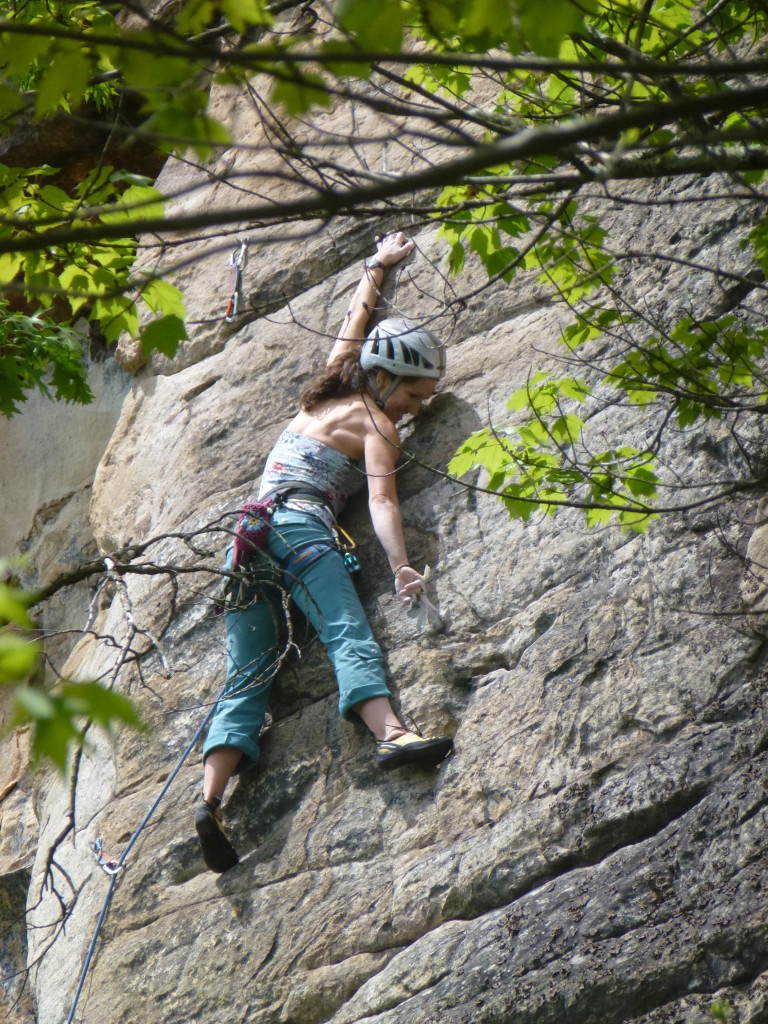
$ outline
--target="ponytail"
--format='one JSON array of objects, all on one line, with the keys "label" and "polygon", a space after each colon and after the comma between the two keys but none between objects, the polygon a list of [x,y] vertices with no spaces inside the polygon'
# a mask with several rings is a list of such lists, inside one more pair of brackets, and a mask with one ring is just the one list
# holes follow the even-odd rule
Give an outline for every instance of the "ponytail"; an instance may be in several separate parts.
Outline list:
[{"label": "ponytail", "polygon": [[369,381],[365,370],[361,367],[358,353],[349,353],[339,357],[315,376],[302,388],[299,398],[301,409],[306,412],[310,412],[324,400],[343,397],[352,394],[370,393]]}]

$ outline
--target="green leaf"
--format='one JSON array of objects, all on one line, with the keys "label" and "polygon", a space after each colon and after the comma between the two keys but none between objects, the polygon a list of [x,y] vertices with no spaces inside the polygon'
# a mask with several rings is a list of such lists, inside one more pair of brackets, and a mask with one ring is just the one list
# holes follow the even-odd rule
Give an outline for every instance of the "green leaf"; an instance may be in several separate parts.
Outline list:
[{"label": "green leaf", "polygon": [[115,66],[119,67],[125,84],[135,89],[144,97],[148,109],[165,108],[170,97],[168,90],[180,90],[174,101],[184,104],[185,96],[192,91],[191,81],[194,77],[195,68],[186,57],[164,54],[159,58],[152,46],[174,48],[174,39],[152,31],[131,32],[131,39],[137,44],[146,43],[147,49],[129,47],[117,48],[114,60]]},{"label": "green leaf", "polygon": [[77,729],[66,716],[58,714],[48,719],[44,718],[34,719],[34,727],[31,751],[31,759],[34,767],[44,760],[49,760],[58,770],[61,775],[65,774],[70,747],[82,743],[83,735],[82,730]]},{"label": "green leaf", "polygon": [[186,35],[196,35],[212,24],[216,13],[216,4],[211,0],[187,0],[177,20],[177,26],[180,32]]},{"label": "green leaf", "polygon": [[131,299],[121,296],[106,296],[108,297],[95,299],[89,319],[99,321],[101,329],[108,343],[116,341],[120,334],[125,330],[134,338],[138,331],[139,318],[135,303]]},{"label": "green leaf", "polygon": [[120,184],[124,183],[129,185],[144,186],[152,186],[153,179],[141,174],[125,171],[112,171],[111,168],[105,168],[108,172],[108,180],[114,184]]},{"label": "green leaf", "polygon": [[156,142],[162,150],[170,152],[192,146],[202,159],[207,159],[213,146],[227,146],[232,140],[226,128],[221,123],[204,113],[207,102],[207,93],[201,90],[179,92],[173,100],[160,105],[144,124],[143,131],[156,135]]},{"label": "green leaf", "polygon": [[60,695],[68,711],[73,717],[80,716],[96,722],[109,731],[115,722],[126,724],[138,729],[144,728],[134,705],[128,698],[95,682],[78,682],[68,681],[62,685]]},{"label": "green leaf", "polygon": [[[489,43],[493,40],[498,41],[502,39],[509,41],[513,33],[513,20],[509,0],[474,0],[468,7],[468,13],[462,21],[462,31],[470,39],[479,43],[485,41]],[[515,42],[517,37],[515,32]]]},{"label": "green leaf", "polygon": [[635,497],[651,498],[656,496],[657,490],[658,478],[653,471],[644,466],[640,466],[627,471],[624,480],[627,490]]},{"label": "green leaf", "polygon": [[178,316],[169,315],[152,321],[144,327],[141,336],[142,347],[148,353],[156,349],[169,358],[173,358],[181,341],[186,340],[187,335],[184,323]]},{"label": "green leaf", "polygon": [[31,628],[31,623],[28,616],[28,608],[31,600],[29,595],[19,588],[10,586],[9,584],[0,582],[0,626],[10,623],[23,628]]},{"label": "green leaf", "polygon": [[404,12],[399,0],[339,0],[336,9],[336,15],[341,27],[353,37],[364,51],[379,52],[383,51],[398,52],[401,46],[403,34]]},{"label": "green leaf", "polygon": [[221,0],[222,13],[237,31],[242,33],[252,26],[270,24],[272,19],[261,0]]},{"label": "green leaf", "polygon": [[526,386],[515,391],[508,401],[507,408],[511,411],[519,411],[531,405],[532,396],[535,395],[538,389],[537,386],[540,382],[549,380],[550,375],[544,371],[540,371],[532,376]]},{"label": "green leaf", "polygon": [[8,119],[14,114],[19,112],[27,106],[26,98],[16,89],[10,87],[0,82],[0,116],[3,120]]},{"label": "green leaf", "polygon": [[[348,60],[341,61],[337,59],[320,62],[322,66],[337,76],[362,79],[369,77],[372,67],[371,62],[358,56],[358,49],[352,42],[335,39],[321,43],[320,51],[337,56],[341,53],[348,54]],[[410,67],[403,77],[420,85],[424,75],[424,66],[416,65]]]},{"label": "green leaf", "polygon": [[164,213],[164,197],[155,187],[143,185],[132,185],[114,202],[115,212],[102,213],[101,220],[105,223],[116,223],[133,221],[146,218],[161,218]]},{"label": "green leaf", "polygon": [[35,113],[38,118],[53,112],[67,101],[66,106],[76,106],[81,100],[90,76],[90,63],[81,48],[69,45],[65,50],[55,57],[48,67],[37,87]]},{"label": "green leaf", "polygon": [[160,278],[153,278],[141,288],[141,295],[143,300],[151,310],[157,314],[173,315],[183,320],[185,313],[185,306],[181,291],[169,282]]},{"label": "green leaf", "polygon": [[584,421],[580,418],[572,414],[568,414],[558,418],[550,428],[551,434],[555,441],[561,445],[573,445],[579,440],[584,426]]},{"label": "green leaf", "polygon": [[49,216],[51,212],[60,213],[68,210],[72,207],[72,202],[68,194],[61,189],[51,184],[47,184],[40,188],[38,194],[41,201],[48,207],[50,207],[50,211],[45,211]]},{"label": "green leaf", "polygon": [[451,248],[449,262],[449,266],[451,275],[455,276],[459,274],[463,268],[466,257],[465,249],[462,243],[457,241]]},{"label": "green leaf", "polygon": [[0,634],[0,685],[25,678],[33,672],[40,654],[40,648],[38,643],[16,633],[4,632]]},{"label": "green leaf", "polygon": [[519,519],[525,522],[541,507],[537,501],[524,501],[519,498],[513,497],[510,490],[501,495],[502,502],[512,519]]},{"label": "green leaf", "polygon": [[619,523],[624,531],[632,530],[630,531],[640,534],[645,533],[653,521],[659,518],[657,513],[632,512],[626,511],[619,514]]},{"label": "green leaf", "polygon": [[8,253],[0,255],[0,285],[9,283],[14,279],[22,268],[24,263],[23,257],[18,254],[12,254]]},{"label": "green leaf", "polygon": [[83,360],[82,338],[67,324],[54,324],[42,313],[29,316],[9,310],[7,300],[0,299],[0,410],[7,418],[19,411],[19,404],[25,400],[28,392],[36,388],[44,395],[50,396],[52,387],[56,398],[86,404],[93,399],[87,380],[87,370]]},{"label": "green leaf", "polygon": [[16,690],[17,716],[17,722],[50,719],[56,716],[56,703],[48,692],[39,688],[21,687]]},{"label": "green leaf", "polygon": [[29,723],[33,725],[32,759],[35,764],[43,760],[50,760],[62,774],[64,773],[71,748],[84,742],[84,724],[91,720],[110,735],[115,724],[122,724],[141,731],[144,727],[132,702],[122,695],[106,689],[96,683],[65,681],[57,692],[50,692],[37,688],[22,686],[16,689],[12,725],[16,726]]},{"label": "green leaf", "polygon": [[596,508],[587,508],[585,511],[585,517],[587,526],[592,527],[606,524],[610,519],[614,513],[610,509]]},{"label": "green leaf", "polygon": [[28,80],[31,71],[39,63],[42,67],[47,62],[48,52],[56,44],[52,38],[41,35],[26,35],[15,32],[0,34],[0,51],[2,55],[4,76],[11,80]]},{"label": "green leaf", "polygon": [[478,453],[490,443],[491,435],[488,429],[483,430],[473,433],[467,441],[459,447],[448,465],[448,473],[459,478],[472,469],[476,468],[478,464]]},{"label": "green leaf", "polygon": [[271,98],[273,102],[282,104],[289,115],[296,116],[301,115],[307,112],[314,106],[319,106],[327,108],[331,106],[331,100],[322,78],[318,75],[300,71],[295,68],[290,68],[288,72],[293,77],[276,80],[272,91]]},{"label": "green leaf", "polygon": [[560,378],[559,385],[560,394],[564,397],[580,403],[584,402],[591,393],[591,390],[585,381],[574,378]]}]

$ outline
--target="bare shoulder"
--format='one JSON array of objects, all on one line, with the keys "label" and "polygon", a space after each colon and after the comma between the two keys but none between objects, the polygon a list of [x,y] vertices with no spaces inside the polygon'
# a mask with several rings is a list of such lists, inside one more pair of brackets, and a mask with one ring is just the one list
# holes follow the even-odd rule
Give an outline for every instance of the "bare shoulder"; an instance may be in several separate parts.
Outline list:
[{"label": "bare shoulder", "polygon": [[400,437],[395,425],[378,407],[368,395],[360,397],[361,428],[364,437],[379,437],[385,439],[389,444],[393,444],[400,448]]},{"label": "bare shoulder", "polygon": [[300,410],[289,425],[288,429],[320,441],[353,459],[368,458],[374,448],[381,447],[389,453],[394,451],[399,452],[400,438],[394,425],[367,396],[355,394],[326,400],[308,412]]}]

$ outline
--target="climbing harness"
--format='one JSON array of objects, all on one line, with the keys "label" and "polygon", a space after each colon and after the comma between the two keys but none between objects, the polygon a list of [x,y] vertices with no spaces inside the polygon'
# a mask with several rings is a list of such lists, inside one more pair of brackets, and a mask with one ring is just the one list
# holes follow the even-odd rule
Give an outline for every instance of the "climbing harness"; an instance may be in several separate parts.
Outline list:
[{"label": "climbing harness", "polygon": [[109,857],[103,850],[101,837],[97,837],[90,845],[93,857],[100,868],[108,875],[113,876],[123,869],[125,865],[117,858]]},{"label": "climbing harness", "polygon": [[242,288],[243,271],[247,260],[248,239],[246,238],[234,249],[229,258],[230,274],[230,295],[224,319],[227,323],[231,323],[235,318]]},{"label": "climbing harness", "polygon": [[[273,511],[292,500],[304,501],[324,506],[333,518],[331,528],[334,536],[335,544],[323,543],[314,544],[295,552],[286,564],[284,570],[286,579],[295,581],[298,570],[304,571],[328,550],[337,550],[342,554],[346,570],[354,580],[358,580],[362,569],[356,554],[356,542],[336,521],[330,508],[326,497],[322,492],[308,484],[303,483],[280,488],[267,494],[261,501],[273,503]],[[305,555],[311,549],[312,555]]]},{"label": "climbing harness", "polygon": [[[225,578],[221,599],[214,604],[214,613],[219,615],[226,610],[240,610],[259,599],[259,585],[284,586],[289,592],[302,573],[327,552],[335,550],[342,555],[346,569],[355,582],[359,579],[361,568],[356,552],[356,541],[335,521],[324,494],[308,484],[302,483],[283,487],[266,495],[258,501],[241,505],[232,551],[231,566],[232,573]],[[274,512],[292,500],[322,506],[332,518],[333,542],[316,542],[297,549],[281,565],[264,550],[269,536],[270,520]]]},{"label": "climbing harness", "polygon": [[304,572],[321,557],[330,551],[338,551],[343,557],[345,568],[353,580],[357,580],[361,572],[360,563],[355,553],[356,543],[352,538],[343,528],[336,524],[333,530],[335,543],[327,542],[318,542],[312,543],[295,550],[283,565],[284,582],[289,590],[299,577]]}]

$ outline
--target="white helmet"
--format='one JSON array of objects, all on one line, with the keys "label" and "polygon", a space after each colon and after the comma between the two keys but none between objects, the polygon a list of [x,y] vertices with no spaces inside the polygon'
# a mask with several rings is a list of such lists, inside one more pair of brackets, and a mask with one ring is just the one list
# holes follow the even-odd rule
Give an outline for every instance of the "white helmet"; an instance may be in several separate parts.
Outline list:
[{"label": "white helmet", "polygon": [[440,379],[445,371],[445,361],[444,346],[434,334],[410,320],[390,318],[382,321],[373,328],[362,348],[360,359],[361,366],[368,372],[383,369],[397,377],[416,377]]}]

